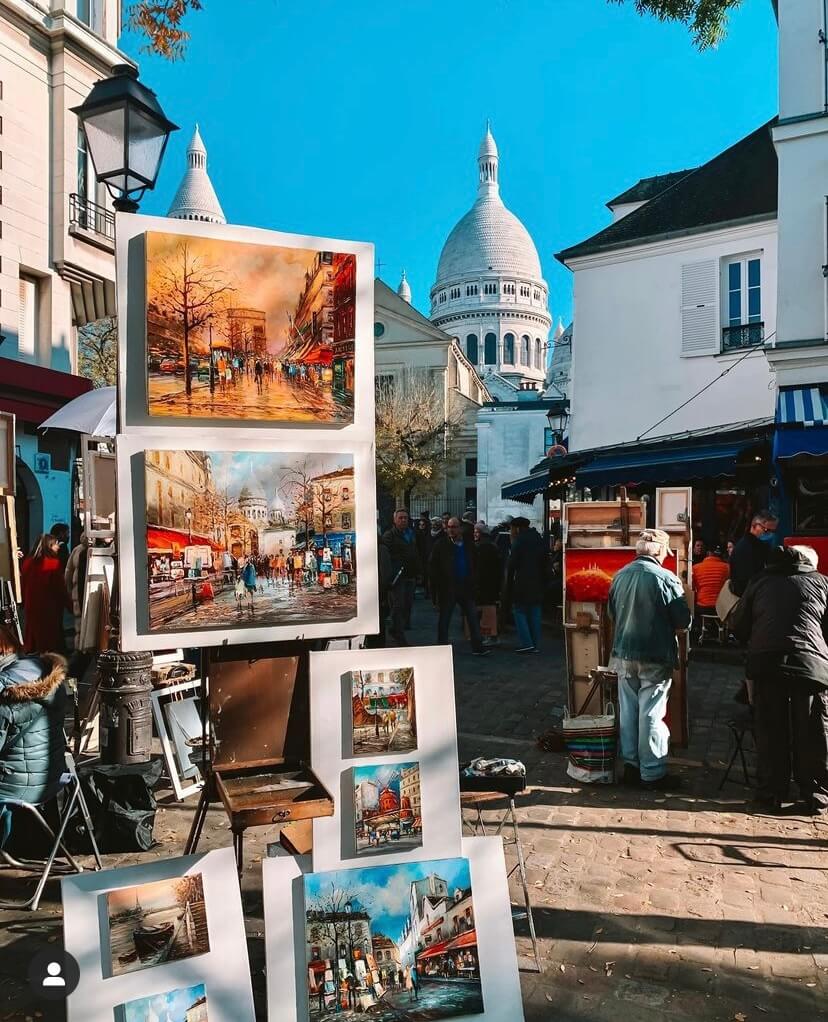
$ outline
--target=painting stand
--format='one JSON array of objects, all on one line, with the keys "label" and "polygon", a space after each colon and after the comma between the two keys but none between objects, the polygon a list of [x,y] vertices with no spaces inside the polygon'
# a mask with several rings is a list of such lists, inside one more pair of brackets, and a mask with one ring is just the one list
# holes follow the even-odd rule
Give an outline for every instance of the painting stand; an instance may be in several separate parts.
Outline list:
[{"label": "painting stand", "polygon": [[[517,861],[507,873],[507,881],[517,870],[523,891],[525,912],[512,910],[513,919],[527,918],[536,969],[541,974],[543,970],[540,958],[529,889],[519,823],[516,813],[515,797],[525,785],[524,777],[490,777],[470,778],[461,774],[461,808],[462,821],[471,836],[493,836],[501,838],[504,846],[515,846]],[[509,805],[503,810],[499,820],[489,822],[494,829],[488,831],[483,816],[483,807],[490,803],[501,803],[506,798]],[[471,810],[475,815],[471,818],[462,814],[463,809]],[[488,790],[476,790],[476,785],[485,785]],[[511,837],[507,836],[507,828],[511,828]]]},{"label": "painting stand", "polygon": [[280,656],[274,656],[274,644],[256,647],[224,647],[212,650],[204,671],[206,694],[201,697],[204,716],[204,748],[211,752],[203,761],[204,784],[186,845],[187,855],[196,852],[210,803],[221,802],[229,818],[239,875],[244,867],[244,834],[248,828],[278,825],[333,814],[333,798],[307,763],[310,747],[308,701],[309,661],[307,643],[279,644]]}]

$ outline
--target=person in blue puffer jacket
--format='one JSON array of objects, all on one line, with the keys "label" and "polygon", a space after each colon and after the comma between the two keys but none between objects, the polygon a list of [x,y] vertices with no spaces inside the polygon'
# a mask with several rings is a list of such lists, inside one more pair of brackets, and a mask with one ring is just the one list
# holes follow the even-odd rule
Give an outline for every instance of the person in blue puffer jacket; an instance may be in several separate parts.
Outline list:
[{"label": "person in blue puffer jacket", "polygon": [[0,624],[0,848],[7,840],[10,827],[10,814],[3,804],[12,800],[39,803],[51,797],[65,768],[65,739],[63,731],[67,696],[64,684],[67,666],[66,660],[57,654],[49,653],[19,657],[20,647],[10,629]]}]

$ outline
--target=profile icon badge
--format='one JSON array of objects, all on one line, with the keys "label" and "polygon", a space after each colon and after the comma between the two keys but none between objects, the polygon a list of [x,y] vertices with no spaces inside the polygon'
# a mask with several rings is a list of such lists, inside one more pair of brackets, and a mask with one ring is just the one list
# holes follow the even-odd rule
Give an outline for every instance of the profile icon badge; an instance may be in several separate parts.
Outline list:
[{"label": "profile icon badge", "polygon": [[79,965],[73,956],[57,948],[51,947],[37,953],[30,962],[28,972],[28,981],[36,999],[57,1001],[67,998],[77,987],[80,977]]}]

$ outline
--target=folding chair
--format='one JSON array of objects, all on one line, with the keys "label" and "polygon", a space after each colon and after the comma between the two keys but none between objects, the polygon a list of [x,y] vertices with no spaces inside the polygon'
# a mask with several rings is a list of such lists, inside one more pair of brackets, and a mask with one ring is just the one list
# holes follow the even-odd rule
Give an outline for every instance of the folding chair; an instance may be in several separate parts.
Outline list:
[{"label": "folding chair", "polygon": [[[37,874],[41,876],[31,898],[21,902],[0,902],[0,908],[30,909],[36,911],[46,884],[53,870],[56,876],[82,872],[83,868],[74,858],[64,843],[64,835],[75,806],[79,807],[89,836],[96,864],[96,871],[103,868],[91,818],[72,755],[67,749],[65,753],[65,770],[53,791],[38,804],[30,803],[21,800],[5,799],[0,804],[27,812],[37,823],[52,843],[49,855],[45,861],[29,860],[18,860],[0,848],[0,866]],[[63,805],[58,807],[59,826],[57,834],[48,823],[42,810],[53,800],[58,800],[62,796]],[[65,864],[55,863],[59,851],[63,853]]]},{"label": "folding chair", "polygon": [[719,792],[730,779],[730,775],[738,756],[740,760],[745,786],[753,787],[753,783],[748,770],[745,753],[744,742],[746,735],[751,735],[755,749],[755,735],[752,717],[750,713],[729,719],[727,723],[732,735],[734,745],[730,758],[718,787]]}]

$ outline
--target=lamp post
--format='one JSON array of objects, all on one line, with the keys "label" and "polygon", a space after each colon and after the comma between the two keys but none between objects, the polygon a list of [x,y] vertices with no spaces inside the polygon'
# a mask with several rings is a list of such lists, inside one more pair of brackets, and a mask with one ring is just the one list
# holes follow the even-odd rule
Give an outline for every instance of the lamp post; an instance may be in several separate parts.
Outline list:
[{"label": "lamp post", "polygon": [[[354,975],[354,963],[353,948],[352,925],[352,918],[353,904],[351,900],[345,902],[345,911],[347,916],[348,926],[349,952],[349,973],[352,978]],[[349,1008],[350,1006],[350,997],[349,999]]]},{"label": "lamp post", "polygon": [[188,507],[184,512],[184,516],[187,524],[188,534],[188,542],[192,545],[192,527],[193,513],[192,509]]},{"label": "lamp post", "polygon": [[166,117],[153,91],[138,81],[138,70],[130,64],[113,66],[112,77],[98,81],[82,104],[73,108],[85,136],[97,179],[106,185],[117,211],[135,213],[145,190],[154,188],[170,134],[179,128]]},{"label": "lamp post", "polygon": [[562,445],[566,435],[569,416],[569,401],[564,399],[555,403],[546,414],[550,429],[553,433],[555,445]]},{"label": "lamp post", "polygon": [[[138,81],[138,70],[130,65],[115,65],[110,77],[97,82],[82,104],[72,109],[84,134],[97,179],[106,185],[116,211],[135,213],[145,190],[154,188],[169,136],[178,127],[166,118],[154,93]],[[120,648],[119,578],[116,544],[112,544],[115,575],[110,608],[110,633],[108,647],[98,658],[98,689],[101,701],[100,724],[101,761],[115,765],[149,762],[151,754],[152,730],[150,703],[152,656],[151,652],[122,652]]]}]

